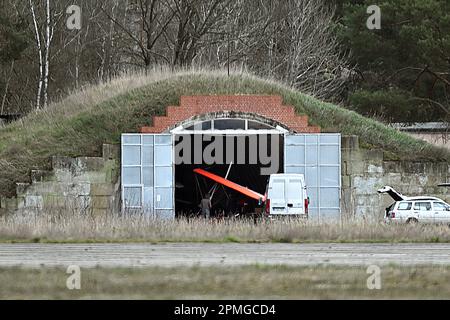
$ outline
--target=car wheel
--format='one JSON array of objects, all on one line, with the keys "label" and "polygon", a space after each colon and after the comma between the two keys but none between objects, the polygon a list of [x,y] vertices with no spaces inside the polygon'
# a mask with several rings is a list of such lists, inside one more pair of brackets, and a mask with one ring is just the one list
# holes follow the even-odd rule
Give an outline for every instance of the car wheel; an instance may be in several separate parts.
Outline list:
[{"label": "car wheel", "polygon": [[418,220],[415,218],[410,218],[405,222],[408,224],[412,224],[414,225],[418,223]]}]

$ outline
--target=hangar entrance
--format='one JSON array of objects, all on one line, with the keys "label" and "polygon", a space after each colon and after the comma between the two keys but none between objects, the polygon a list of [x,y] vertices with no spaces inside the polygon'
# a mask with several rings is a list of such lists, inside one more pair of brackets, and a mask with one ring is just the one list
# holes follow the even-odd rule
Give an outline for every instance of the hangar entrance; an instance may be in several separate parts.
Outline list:
[{"label": "hangar entrance", "polygon": [[[197,134],[175,135],[175,156],[179,160],[183,159],[191,161],[176,161],[175,170],[175,208],[177,216],[197,216],[200,210],[199,205],[202,199],[208,194],[212,201],[212,210],[211,215],[217,217],[226,217],[242,215],[253,213],[260,205],[254,200],[248,198],[239,193],[217,184],[194,173],[194,169],[200,168],[225,178],[264,195],[269,175],[283,172],[283,146],[284,136],[280,134],[263,135],[254,133],[250,134],[238,134],[234,133],[222,134]],[[187,151],[177,152],[186,141],[195,141],[188,152],[189,157],[182,153]],[[200,153],[203,158],[194,159]],[[215,143],[215,150],[211,149]],[[194,147],[200,143],[200,147]],[[260,153],[265,155],[259,157]]]},{"label": "hangar entrance", "polygon": [[211,217],[226,217],[244,215],[256,212],[261,205],[255,200],[250,199],[239,193],[217,184],[194,173],[194,169],[202,169],[228,179],[238,184],[260,193],[264,195],[269,175],[283,172],[283,150],[285,129],[254,120],[238,118],[213,118],[215,119],[184,124],[172,131],[175,141],[175,211],[177,217],[197,217],[201,211],[199,205],[202,199],[207,195],[211,198],[212,204]]},{"label": "hangar entrance", "polygon": [[340,134],[292,134],[282,127],[265,122],[239,118],[212,118],[212,120],[186,122],[169,132],[160,134],[122,134],[122,210],[133,211],[170,219],[176,216],[195,215],[200,211],[199,204],[202,197],[207,193],[213,193],[214,214],[228,214],[254,211],[258,205],[255,201],[242,198],[240,194],[224,189],[220,185],[214,188],[214,183],[196,175],[192,170],[200,168],[228,179],[264,195],[268,176],[273,173],[301,173],[305,175],[308,195],[311,200],[309,211],[311,218],[340,218],[341,167],[340,161]]}]

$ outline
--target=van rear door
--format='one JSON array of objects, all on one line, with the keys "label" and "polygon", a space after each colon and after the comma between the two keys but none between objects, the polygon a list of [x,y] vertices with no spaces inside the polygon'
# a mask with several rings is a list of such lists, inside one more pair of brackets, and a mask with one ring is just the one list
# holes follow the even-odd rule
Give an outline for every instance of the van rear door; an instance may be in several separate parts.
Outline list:
[{"label": "van rear door", "polygon": [[268,198],[270,199],[270,214],[277,215],[283,215],[287,214],[286,192],[285,183],[285,178],[274,178],[269,186]]},{"label": "van rear door", "polygon": [[288,179],[286,196],[287,202],[287,213],[293,215],[304,214],[304,183],[302,179],[295,178]]}]

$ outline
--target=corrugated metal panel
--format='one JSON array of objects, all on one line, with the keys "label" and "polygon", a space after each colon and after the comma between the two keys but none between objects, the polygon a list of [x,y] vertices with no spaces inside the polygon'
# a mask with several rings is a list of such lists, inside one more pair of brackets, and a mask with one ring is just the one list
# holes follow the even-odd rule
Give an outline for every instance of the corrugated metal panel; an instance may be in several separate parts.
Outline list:
[{"label": "corrugated metal panel", "polygon": [[136,211],[143,212],[148,215],[154,215],[161,218],[172,218],[175,216],[174,199],[174,167],[172,135],[168,134],[122,134],[122,208],[124,212],[131,211]]},{"label": "corrugated metal panel", "polygon": [[310,218],[329,219],[340,218],[341,170],[341,134],[298,134],[296,135],[286,135],[285,140],[284,169],[286,173],[299,173],[304,174],[308,192],[311,201],[310,208]]}]

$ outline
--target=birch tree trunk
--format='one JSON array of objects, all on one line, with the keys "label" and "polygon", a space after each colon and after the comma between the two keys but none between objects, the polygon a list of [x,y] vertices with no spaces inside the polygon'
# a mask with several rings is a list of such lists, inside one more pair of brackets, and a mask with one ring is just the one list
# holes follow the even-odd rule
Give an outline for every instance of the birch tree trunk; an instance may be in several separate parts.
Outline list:
[{"label": "birch tree trunk", "polygon": [[48,91],[49,69],[49,55],[51,43],[53,36],[53,28],[51,19],[50,4],[50,0],[46,0],[46,24],[45,29],[46,27],[45,49],[45,53],[44,66],[45,64],[43,83],[44,83],[43,92],[43,107],[46,108],[48,104]]},{"label": "birch tree trunk", "polygon": [[34,27],[36,44],[38,52],[39,62],[39,70],[38,87],[36,97],[36,102],[35,107],[36,109],[40,109],[41,105],[41,99],[43,83],[44,66],[43,65],[43,55],[40,35],[38,26],[37,22],[37,18],[35,12],[34,5],[32,1],[33,0],[29,0],[30,9],[32,14],[33,23]]}]

